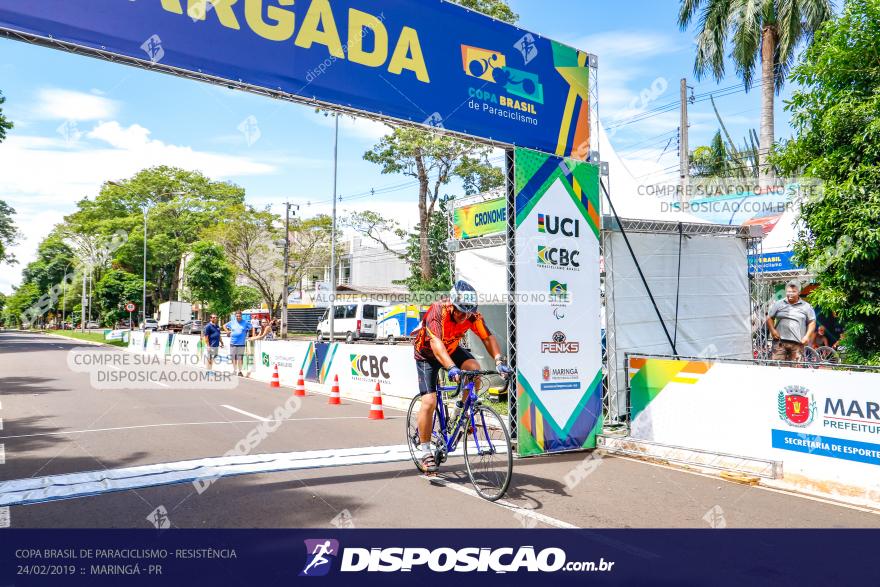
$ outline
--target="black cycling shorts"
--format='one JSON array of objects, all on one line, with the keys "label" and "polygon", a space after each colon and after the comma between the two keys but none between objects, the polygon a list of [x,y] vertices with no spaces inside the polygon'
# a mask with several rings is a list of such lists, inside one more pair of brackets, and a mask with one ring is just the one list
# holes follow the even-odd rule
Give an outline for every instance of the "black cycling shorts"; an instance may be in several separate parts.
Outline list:
[{"label": "black cycling shorts", "polygon": [[[416,364],[419,386],[419,394],[423,395],[436,392],[438,377],[440,371],[445,368],[434,358],[423,360],[416,360]],[[469,351],[459,346],[450,356],[456,366],[460,368],[466,361],[475,358]]]}]

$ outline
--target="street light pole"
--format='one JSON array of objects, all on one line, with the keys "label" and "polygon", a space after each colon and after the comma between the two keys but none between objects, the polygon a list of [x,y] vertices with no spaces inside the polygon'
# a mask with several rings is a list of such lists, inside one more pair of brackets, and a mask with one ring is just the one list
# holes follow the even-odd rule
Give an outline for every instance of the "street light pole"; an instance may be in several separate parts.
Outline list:
[{"label": "street light pole", "polygon": [[71,263],[68,263],[65,269],[64,274],[62,279],[63,289],[62,317],[62,330],[66,322],[66,291],[67,287],[66,283],[68,274],[67,271],[71,267]]},{"label": "street light pole", "polygon": [[329,320],[330,340],[332,343],[335,339],[334,317],[335,309],[334,307],[336,295],[336,211],[337,189],[337,176],[338,142],[339,116],[338,112],[335,116],[334,148],[333,155],[333,186],[332,209],[331,238],[330,282],[330,299]]},{"label": "street light pole", "polygon": [[142,307],[141,309],[143,318],[141,318],[145,328],[146,318],[146,285],[147,263],[147,221],[148,209],[147,204],[145,201],[143,212],[144,221],[143,226],[143,272]]},{"label": "street light pole", "polygon": [[291,206],[288,200],[285,204],[285,220],[284,243],[284,273],[282,293],[281,325],[280,334],[282,339],[287,339],[288,323],[288,305],[289,271],[289,238],[290,210]]}]

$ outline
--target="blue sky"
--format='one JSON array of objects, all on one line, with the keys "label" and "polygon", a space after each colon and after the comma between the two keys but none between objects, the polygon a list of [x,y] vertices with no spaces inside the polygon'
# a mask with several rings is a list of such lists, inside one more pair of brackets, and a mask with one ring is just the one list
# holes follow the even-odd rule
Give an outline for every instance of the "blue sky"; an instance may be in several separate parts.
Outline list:
[{"label": "blue sky", "polygon": [[[16,209],[23,238],[14,251],[21,264],[0,267],[0,291],[8,294],[19,281],[21,268],[32,259],[39,240],[84,196],[94,196],[103,181],[125,178],[142,168],[162,163],[201,170],[212,178],[232,181],[246,188],[249,203],[277,206],[287,198],[302,205],[303,215],[330,211],[333,121],[305,107],[12,41],[0,39],[0,89],[8,99],[3,110],[17,125],[0,148],[0,197]],[[599,55],[599,117],[605,125],[678,99],[679,78],[688,77],[697,94],[736,85],[737,79],[695,81],[693,77],[693,31],[680,32],[676,25],[678,0],[630,0],[610,3],[580,0],[511,0],[511,5],[520,15],[520,26]],[[376,209],[410,227],[416,219],[415,192],[408,177],[382,175],[376,166],[362,160],[362,155],[387,129],[380,123],[343,118],[341,123],[339,189],[342,210]],[[610,140],[634,174],[664,179],[664,172],[678,163],[675,141],[663,152],[678,125],[678,110],[618,128]],[[735,141],[745,137],[748,128],[759,128],[760,98],[757,90],[719,98],[718,107]],[[690,147],[707,143],[718,127],[709,101],[691,105]],[[777,100],[777,138],[789,137],[788,115],[780,107],[790,88]],[[247,136],[241,129],[246,120],[255,121],[260,134]],[[381,195],[350,197],[388,186],[402,186]]]}]

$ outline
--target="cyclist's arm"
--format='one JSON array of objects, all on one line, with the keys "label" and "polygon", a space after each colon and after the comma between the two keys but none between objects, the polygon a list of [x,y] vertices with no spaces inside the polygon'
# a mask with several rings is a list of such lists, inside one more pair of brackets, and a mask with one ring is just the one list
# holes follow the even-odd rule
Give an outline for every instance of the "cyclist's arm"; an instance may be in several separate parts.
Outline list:
[{"label": "cyclist's arm", "polygon": [[429,331],[430,345],[434,355],[438,362],[447,370],[455,365],[445,346],[441,340]]},{"label": "cyclist's arm", "polygon": [[482,340],[482,341],[488,353],[492,356],[496,363],[502,358],[502,354],[500,348],[500,346],[494,334],[488,334],[490,335]]}]

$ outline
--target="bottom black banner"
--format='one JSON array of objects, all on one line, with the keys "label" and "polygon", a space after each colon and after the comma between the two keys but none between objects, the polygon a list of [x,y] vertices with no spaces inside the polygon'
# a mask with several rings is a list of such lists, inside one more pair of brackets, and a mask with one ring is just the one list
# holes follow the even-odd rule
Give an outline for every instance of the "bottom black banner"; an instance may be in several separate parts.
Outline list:
[{"label": "bottom black banner", "polygon": [[26,530],[4,529],[0,557],[0,585],[180,585],[189,583],[231,585],[279,585],[313,581],[315,585],[393,585],[427,581],[454,580],[456,585],[529,585],[551,580],[553,586],[659,584],[676,585],[747,585],[880,584],[880,571],[876,562],[877,531],[853,530],[353,530]]}]

